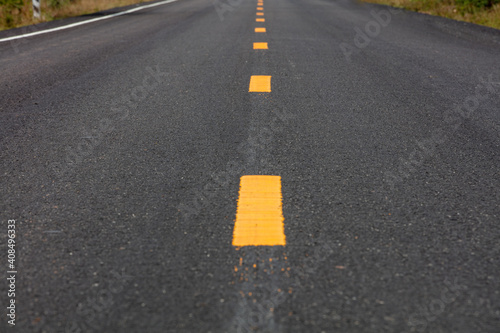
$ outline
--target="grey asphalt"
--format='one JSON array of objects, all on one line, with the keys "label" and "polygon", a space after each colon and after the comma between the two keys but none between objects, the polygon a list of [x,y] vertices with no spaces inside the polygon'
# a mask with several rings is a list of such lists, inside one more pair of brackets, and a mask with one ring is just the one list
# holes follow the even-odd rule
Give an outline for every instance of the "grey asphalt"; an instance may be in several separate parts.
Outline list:
[{"label": "grey asphalt", "polygon": [[[0,284],[1,332],[494,332],[500,331],[500,30],[385,7],[345,1],[264,0],[265,23],[255,23],[257,0],[224,2],[181,0],[78,27],[0,44],[0,93],[1,257],[2,277],[7,277],[7,220],[16,219],[16,326],[7,325],[8,282]],[[281,175],[286,246],[234,248],[231,243],[241,175]],[[248,93],[250,75],[271,75],[272,93]],[[102,16],[98,14],[0,33],[1,38]],[[269,50],[252,50],[252,42],[269,42]],[[253,33],[256,26],[266,26],[267,33]]]}]

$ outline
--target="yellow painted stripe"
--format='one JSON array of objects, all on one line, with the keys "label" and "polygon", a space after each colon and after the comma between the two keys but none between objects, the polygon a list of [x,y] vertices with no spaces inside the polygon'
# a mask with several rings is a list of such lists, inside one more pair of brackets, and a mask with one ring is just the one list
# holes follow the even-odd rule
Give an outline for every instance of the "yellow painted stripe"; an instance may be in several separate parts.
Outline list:
[{"label": "yellow painted stripe", "polygon": [[271,76],[257,75],[252,75],[250,80],[249,91],[250,92],[271,92]]},{"label": "yellow painted stripe", "polygon": [[264,16],[264,13],[262,12],[257,12],[256,15],[259,16]]},{"label": "yellow painted stripe", "polygon": [[275,176],[251,175],[253,176],[242,176],[240,180],[240,186],[236,217],[233,235],[232,246],[267,246],[286,245],[286,238],[284,232],[284,219],[282,211],[281,176]]},{"label": "yellow painted stripe", "polygon": [[257,42],[253,43],[253,49],[268,49],[268,43],[266,42]]},{"label": "yellow painted stripe", "polygon": [[257,7],[257,10],[262,11],[264,10],[263,7]]},{"label": "yellow painted stripe", "polygon": [[265,22],[265,19],[263,18],[256,18],[256,22]]},{"label": "yellow painted stripe", "polygon": [[255,32],[258,33],[264,33],[266,32],[266,28],[260,27],[256,28],[255,27]]}]

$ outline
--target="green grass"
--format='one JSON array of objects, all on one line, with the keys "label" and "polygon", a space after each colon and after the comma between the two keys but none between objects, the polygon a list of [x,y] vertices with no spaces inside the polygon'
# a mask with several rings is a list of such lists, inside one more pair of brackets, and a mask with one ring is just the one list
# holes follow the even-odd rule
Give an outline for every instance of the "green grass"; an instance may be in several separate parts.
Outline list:
[{"label": "green grass", "polygon": [[0,30],[8,29],[37,23],[62,18],[87,14],[116,7],[129,5],[142,2],[148,0],[57,0],[41,0],[41,14],[42,18],[39,20],[33,18],[32,4],[32,0],[0,0]]},{"label": "green grass", "polygon": [[493,28],[500,29],[500,0],[364,0],[362,1],[373,3],[383,4],[429,14],[434,15],[441,16],[457,20],[488,26]]}]

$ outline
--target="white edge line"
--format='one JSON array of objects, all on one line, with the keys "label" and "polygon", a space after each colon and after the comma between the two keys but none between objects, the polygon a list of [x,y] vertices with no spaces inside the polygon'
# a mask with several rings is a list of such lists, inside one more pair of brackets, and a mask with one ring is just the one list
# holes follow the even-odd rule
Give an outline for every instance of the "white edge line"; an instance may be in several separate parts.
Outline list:
[{"label": "white edge line", "polygon": [[63,30],[90,23],[111,18],[114,17],[123,15],[144,9],[158,6],[177,1],[179,0],[167,0],[160,2],[156,3],[142,6],[131,9],[121,12],[101,17],[88,20],[67,25],[40,31],[38,31],[21,35],[4,38],[0,40],[2,42],[24,38],[42,34]]}]

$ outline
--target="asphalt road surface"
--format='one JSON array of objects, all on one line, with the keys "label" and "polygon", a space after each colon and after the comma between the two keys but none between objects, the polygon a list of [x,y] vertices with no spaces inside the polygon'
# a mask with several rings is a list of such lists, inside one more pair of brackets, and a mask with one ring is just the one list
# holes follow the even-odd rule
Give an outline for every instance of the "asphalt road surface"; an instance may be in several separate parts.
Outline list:
[{"label": "asphalt road surface", "polygon": [[[222,1],[178,0],[104,19],[106,15],[131,9],[135,6],[0,33],[0,194],[1,332],[500,332],[500,31],[436,17],[348,1],[306,0],[242,0]],[[238,243],[234,221],[242,221],[243,238],[270,237],[272,245]],[[94,22],[18,39],[4,39],[90,20]],[[265,231],[268,226],[285,232],[272,239]]]}]

